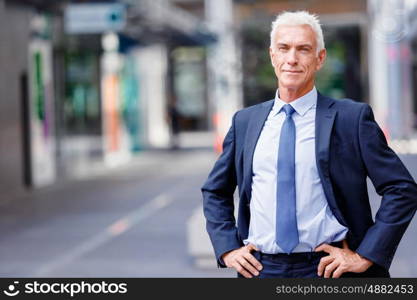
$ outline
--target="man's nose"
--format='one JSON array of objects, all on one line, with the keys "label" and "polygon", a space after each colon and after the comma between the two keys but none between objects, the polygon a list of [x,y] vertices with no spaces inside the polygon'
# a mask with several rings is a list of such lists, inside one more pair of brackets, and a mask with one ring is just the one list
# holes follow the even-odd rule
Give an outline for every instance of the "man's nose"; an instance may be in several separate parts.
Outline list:
[{"label": "man's nose", "polygon": [[296,65],[298,62],[296,51],[292,49],[293,50],[290,50],[287,54],[287,63],[290,65]]}]

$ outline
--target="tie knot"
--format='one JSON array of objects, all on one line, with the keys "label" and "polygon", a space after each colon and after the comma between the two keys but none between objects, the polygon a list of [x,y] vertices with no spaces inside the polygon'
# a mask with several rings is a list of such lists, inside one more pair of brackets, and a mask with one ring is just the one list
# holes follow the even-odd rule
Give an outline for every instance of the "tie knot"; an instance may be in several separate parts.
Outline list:
[{"label": "tie knot", "polygon": [[285,104],[283,107],[283,109],[285,112],[288,118],[289,117],[290,117],[295,111],[293,107],[289,104]]}]

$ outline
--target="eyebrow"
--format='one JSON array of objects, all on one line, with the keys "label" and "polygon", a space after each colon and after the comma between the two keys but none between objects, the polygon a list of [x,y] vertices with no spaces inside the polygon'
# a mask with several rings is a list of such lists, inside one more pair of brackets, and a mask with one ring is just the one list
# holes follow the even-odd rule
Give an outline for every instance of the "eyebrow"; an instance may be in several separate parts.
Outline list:
[{"label": "eyebrow", "polygon": [[304,47],[313,48],[313,46],[309,44],[301,44],[303,45],[299,45],[296,47],[300,48]]},{"label": "eyebrow", "polygon": [[[314,47],[310,44],[300,44],[302,45],[297,45],[296,48],[300,48],[307,47],[312,49]],[[282,46],[289,47],[289,45],[285,43],[277,43],[276,45],[277,47]]]}]

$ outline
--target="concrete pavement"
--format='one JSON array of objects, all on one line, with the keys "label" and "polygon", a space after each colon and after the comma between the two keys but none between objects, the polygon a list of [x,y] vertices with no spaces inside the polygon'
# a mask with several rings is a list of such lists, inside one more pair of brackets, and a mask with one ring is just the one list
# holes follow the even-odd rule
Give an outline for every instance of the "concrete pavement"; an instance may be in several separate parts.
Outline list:
[{"label": "concrete pavement", "polygon": [[210,150],[190,151],[144,153],[127,166],[112,169],[111,173],[99,172],[92,178],[83,178],[38,190],[2,204],[0,211],[0,276],[7,277],[45,276],[58,277],[214,277],[235,276],[231,270],[216,270],[214,259],[212,269],[202,269],[195,267],[192,257],[188,254],[187,233],[186,223],[193,211],[201,205],[200,187],[215,156]]},{"label": "concrete pavement", "polygon": [[[38,190],[0,204],[0,277],[30,277],[34,276],[61,277],[235,277],[235,273],[228,269],[217,269],[202,217],[200,188],[217,156],[209,150],[160,151],[143,153],[127,165],[118,168],[97,170],[92,178],[85,177]],[[398,249],[391,271],[392,277],[417,277],[417,263],[414,259],[417,231],[417,224],[414,219]],[[417,173],[417,156],[403,156],[404,161],[416,179]],[[370,186],[372,205],[375,212],[379,204],[379,197]],[[190,251],[202,258],[198,264]]]}]

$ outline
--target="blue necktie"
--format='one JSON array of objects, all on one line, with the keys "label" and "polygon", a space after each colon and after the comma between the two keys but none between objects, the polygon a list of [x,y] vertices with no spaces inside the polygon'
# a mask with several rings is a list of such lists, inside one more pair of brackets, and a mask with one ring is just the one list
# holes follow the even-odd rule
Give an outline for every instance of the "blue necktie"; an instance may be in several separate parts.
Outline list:
[{"label": "blue necktie", "polygon": [[276,219],[276,243],[284,252],[290,254],[295,247],[299,244],[299,238],[297,226],[296,211],[295,169],[295,141],[296,131],[294,122],[292,116],[295,110],[291,105],[287,104],[282,107],[286,114],[286,118],[283,124],[281,131],[279,145],[277,167],[277,196]]}]

